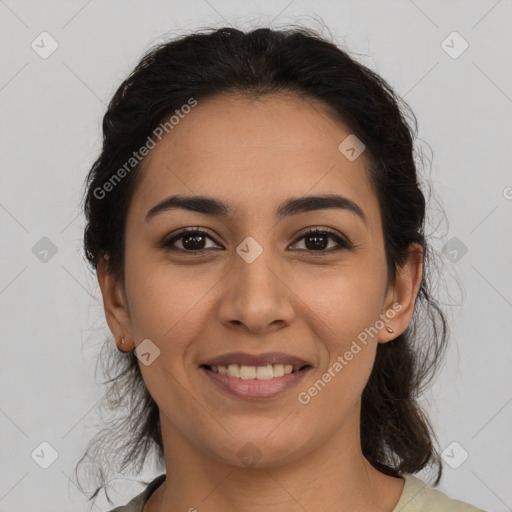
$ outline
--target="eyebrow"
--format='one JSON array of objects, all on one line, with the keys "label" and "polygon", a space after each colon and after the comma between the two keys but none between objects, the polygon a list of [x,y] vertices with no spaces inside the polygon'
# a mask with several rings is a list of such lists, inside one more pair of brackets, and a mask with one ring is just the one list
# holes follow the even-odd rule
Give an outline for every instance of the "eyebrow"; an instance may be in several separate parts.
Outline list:
[{"label": "eyebrow", "polygon": [[[355,213],[367,226],[368,220],[362,209],[351,199],[339,195],[329,194],[331,195],[311,196],[306,196],[298,198],[291,198],[283,202],[276,211],[276,216],[280,219],[301,213],[326,209],[340,209]],[[236,216],[236,209],[217,199],[205,196],[186,196],[174,195],[166,198],[158,203],[149,210],[146,215],[146,222],[158,214],[175,209],[182,209],[216,217],[222,217],[227,218]]]}]

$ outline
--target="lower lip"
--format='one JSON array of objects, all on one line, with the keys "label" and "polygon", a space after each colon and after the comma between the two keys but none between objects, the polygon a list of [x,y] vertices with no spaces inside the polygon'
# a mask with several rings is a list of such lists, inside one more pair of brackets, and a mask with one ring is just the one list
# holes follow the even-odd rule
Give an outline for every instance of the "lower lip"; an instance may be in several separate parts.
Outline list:
[{"label": "lower lip", "polygon": [[292,387],[299,383],[312,368],[308,367],[302,370],[279,377],[275,377],[271,379],[265,380],[254,379],[246,380],[215,372],[200,366],[200,370],[217,386],[221,389],[239,398],[252,399],[259,399],[272,398],[288,390]]}]

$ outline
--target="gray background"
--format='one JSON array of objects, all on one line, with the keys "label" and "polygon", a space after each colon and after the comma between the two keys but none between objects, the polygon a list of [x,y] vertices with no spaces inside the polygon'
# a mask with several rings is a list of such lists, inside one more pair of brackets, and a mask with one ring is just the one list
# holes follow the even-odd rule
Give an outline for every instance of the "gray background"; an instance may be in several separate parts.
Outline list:
[{"label": "gray background", "polygon": [[[511,252],[512,176],[510,170],[512,90],[512,69],[510,65],[512,1],[310,1],[236,2],[228,0],[31,2],[0,0],[1,71],[0,76],[2,185],[0,191],[0,221],[2,229],[2,262],[0,272],[1,343],[0,382],[0,511],[37,510],[41,512],[89,510],[88,504],[73,483],[72,471],[99,422],[95,409],[103,389],[94,382],[94,367],[106,330],[97,282],[83,260],[81,245],[83,222],[78,206],[83,178],[100,150],[101,120],[110,96],[146,50],[155,43],[203,26],[250,28],[257,25],[280,27],[292,22],[320,28],[323,19],[337,43],[346,45],[355,57],[381,74],[409,103],[419,119],[419,135],[427,166],[425,181],[431,182],[450,222],[440,222],[435,210],[429,228],[443,268],[442,281],[450,292],[444,296],[452,327],[451,346],[440,375],[424,399],[444,452],[445,474],[438,489],[489,511],[512,511],[512,416],[511,341],[512,283]],[[143,488],[128,476],[117,481],[116,504],[123,504]],[[40,443],[49,442],[59,457],[45,470],[30,456],[35,450],[43,460],[51,452]],[[50,50],[50,39],[40,33],[47,31],[58,44],[57,50],[44,60],[31,46],[31,42]],[[470,46],[461,55],[464,41],[450,34],[456,30]],[[112,508],[100,498],[93,510]],[[423,471],[416,475],[428,482],[432,474]],[[143,477],[152,478],[156,473],[149,467]],[[43,253],[50,246],[46,236],[58,251]]]}]

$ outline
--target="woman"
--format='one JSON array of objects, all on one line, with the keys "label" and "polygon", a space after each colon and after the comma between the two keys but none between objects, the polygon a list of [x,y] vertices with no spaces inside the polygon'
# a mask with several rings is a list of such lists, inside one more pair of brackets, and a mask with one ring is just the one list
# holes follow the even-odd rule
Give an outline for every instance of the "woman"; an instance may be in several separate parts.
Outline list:
[{"label": "woman", "polygon": [[164,472],[118,512],[209,511],[402,511],[479,510],[431,488],[412,474],[431,464],[438,465],[437,486],[442,469],[431,425],[417,402],[419,391],[437,366],[447,343],[445,317],[428,291],[429,246],[424,234],[425,203],[414,160],[414,133],[405,116],[406,107],[382,78],[312,31],[306,29],[241,31],[227,28],[196,33],[162,45],[149,52],[115,93],[103,121],[103,148],[87,179],[85,250],[101,287],[106,319],[117,346],[113,368],[118,370],[107,396],[113,410],[127,408],[127,416],[115,420],[83,457],[98,458],[108,439],[108,461],[122,462],[119,472],[138,461],[140,467],[153,448]]}]

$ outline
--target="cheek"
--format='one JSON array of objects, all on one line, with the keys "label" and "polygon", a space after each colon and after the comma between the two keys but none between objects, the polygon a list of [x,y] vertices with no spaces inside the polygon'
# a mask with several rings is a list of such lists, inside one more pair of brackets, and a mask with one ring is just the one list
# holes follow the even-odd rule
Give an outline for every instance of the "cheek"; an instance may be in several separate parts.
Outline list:
[{"label": "cheek", "polygon": [[300,273],[294,284],[296,293],[308,310],[310,318],[321,319],[322,331],[330,341],[329,346],[339,352],[344,350],[346,343],[363,331],[373,325],[378,320],[385,294],[385,284],[384,269],[377,266],[374,262],[364,264],[349,264],[332,269]]},{"label": "cheek", "polygon": [[158,345],[170,351],[179,351],[179,340],[187,339],[187,333],[191,333],[194,325],[198,325],[199,318],[204,312],[204,308],[208,306],[208,298],[205,294],[208,286],[206,282],[199,277],[195,277],[189,272],[183,272],[168,265],[163,265],[153,262],[147,265],[147,271],[139,259],[137,264],[127,265],[126,279],[132,325],[135,338],[137,342],[147,338],[152,339]]},{"label": "cheek", "polygon": [[[353,342],[350,336],[346,338],[339,337],[329,345],[329,360],[327,364],[318,370],[315,379],[309,382],[309,387],[304,387],[298,390],[297,400],[305,423],[312,427],[311,431],[304,432],[303,436],[312,435],[316,438],[324,439],[334,434],[343,424],[349,429],[359,421],[361,396],[371,373],[375,357],[375,343],[364,344],[357,341]],[[297,439],[302,434],[297,431]]]},{"label": "cheek", "polygon": [[188,278],[186,284],[170,267],[164,269],[155,265],[150,271],[145,272],[135,269],[130,273],[129,283],[130,315],[136,346],[148,338],[156,347],[149,345],[156,356],[149,365],[144,364],[142,357],[139,365],[144,381],[151,395],[161,410],[172,415],[172,411],[179,410],[181,415],[188,411],[193,415],[198,414],[191,404],[188,393],[183,391],[183,383],[188,382],[190,369],[183,364],[187,357],[191,340],[197,337],[198,328],[201,324],[200,317],[205,315],[205,309],[208,305],[201,283]]},{"label": "cheek", "polygon": [[381,312],[385,283],[380,268],[372,262],[357,269],[355,265],[337,270],[328,274],[305,277],[297,283],[300,290],[300,296],[315,326],[309,325],[316,332],[318,353],[323,352],[325,356],[322,361],[320,370],[322,374],[316,390],[310,390],[313,395],[317,392],[323,396],[317,401],[327,407],[330,401],[346,401],[347,405],[357,401],[365,385],[373,367],[377,344],[375,325]]}]

